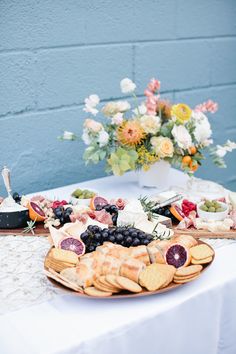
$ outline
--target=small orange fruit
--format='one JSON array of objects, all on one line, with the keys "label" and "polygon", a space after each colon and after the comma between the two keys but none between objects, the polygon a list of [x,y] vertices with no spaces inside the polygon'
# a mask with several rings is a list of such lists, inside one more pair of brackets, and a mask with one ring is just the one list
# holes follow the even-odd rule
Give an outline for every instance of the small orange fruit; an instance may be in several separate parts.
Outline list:
[{"label": "small orange fruit", "polygon": [[90,207],[92,210],[96,210],[96,207],[99,206],[101,207],[106,205],[110,203],[104,198],[100,196],[95,195],[95,196],[91,198],[90,203]]},{"label": "small orange fruit", "polygon": [[182,211],[181,208],[176,205],[173,205],[173,203],[169,209],[172,215],[175,216],[176,219],[180,221],[182,221],[183,220],[185,216]]},{"label": "small orange fruit", "polygon": [[45,220],[46,218],[46,216],[43,210],[34,202],[29,202],[28,206],[29,212],[29,216],[32,221],[41,222]]},{"label": "small orange fruit", "polygon": [[186,155],[188,156],[184,156],[182,159],[182,164],[187,165],[189,165],[191,161],[192,160],[190,156]]},{"label": "small orange fruit", "polygon": [[192,155],[196,154],[197,150],[195,146],[193,146],[189,148],[189,153]]},{"label": "small orange fruit", "polygon": [[193,172],[197,171],[197,170],[199,166],[197,162],[191,161],[189,165],[190,170]]}]

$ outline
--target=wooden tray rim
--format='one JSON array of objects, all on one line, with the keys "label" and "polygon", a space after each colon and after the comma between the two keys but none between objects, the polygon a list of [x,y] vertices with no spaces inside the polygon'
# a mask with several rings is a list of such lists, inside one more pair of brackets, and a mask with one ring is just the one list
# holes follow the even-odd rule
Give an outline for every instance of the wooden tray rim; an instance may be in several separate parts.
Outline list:
[{"label": "wooden tray rim", "polygon": [[[55,280],[47,276],[48,279],[58,288],[62,288],[68,292],[80,297],[88,298],[93,299],[115,299],[130,298],[134,298],[147,296],[164,293],[180,287],[190,283],[195,280],[193,279],[192,281],[183,284],[171,283],[166,287],[165,288],[154,291],[149,291],[145,290],[140,293],[122,293],[117,294],[107,297],[101,297],[91,296],[81,292],[73,290],[59,283]],[[206,271],[213,262],[215,258],[215,251],[210,245],[205,242],[198,240],[199,245],[200,244],[205,244],[211,248],[214,253],[212,257],[212,261],[209,263],[205,265],[203,265],[203,269],[200,273],[200,278],[202,273]],[[49,256],[50,252],[53,247],[51,247],[48,252],[45,258],[44,265],[44,269],[48,271],[48,269],[45,264],[46,262],[47,257]],[[197,280],[199,277],[195,279]]]}]

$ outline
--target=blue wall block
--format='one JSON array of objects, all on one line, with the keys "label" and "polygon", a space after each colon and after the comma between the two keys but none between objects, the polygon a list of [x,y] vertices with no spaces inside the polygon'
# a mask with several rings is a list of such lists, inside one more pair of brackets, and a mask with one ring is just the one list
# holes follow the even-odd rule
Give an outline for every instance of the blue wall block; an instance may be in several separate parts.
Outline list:
[{"label": "blue wall block", "polygon": [[[138,87],[139,100],[144,99],[143,92],[150,78],[156,77],[162,81],[162,93],[175,102],[185,101],[192,106],[211,98],[219,102],[220,108],[218,113],[210,118],[213,127],[215,143],[220,145],[227,139],[236,140],[236,103],[235,99],[236,91],[236,0],[158,0],[132,1],[94,0],[81,1],[73,0],[37,0],[13,1],[0,0],[0,138],[1,146],[0,167],[7,163],[13,171],[13,187],[21,193],[32,192],[98,177],[104,175],[104,164],[85,166],[82,157],[85,146],[81,140],[74,142],[61,142],[56,138],[65,130],[73,131],[80,137],[84,118],[89,116],[82,111],[84,98],[92,93],[97,93],[102,99],[101,106],[106,100],[123,98],[119,85],[121,79],[127,76],[134,80]],[[235,152],[226,158],[228,169],[220,171],[207,160],[197,174],[221,182],[229,188],[236,190]],[[3,194],[3,184],[0,184],[0,195]]]}]

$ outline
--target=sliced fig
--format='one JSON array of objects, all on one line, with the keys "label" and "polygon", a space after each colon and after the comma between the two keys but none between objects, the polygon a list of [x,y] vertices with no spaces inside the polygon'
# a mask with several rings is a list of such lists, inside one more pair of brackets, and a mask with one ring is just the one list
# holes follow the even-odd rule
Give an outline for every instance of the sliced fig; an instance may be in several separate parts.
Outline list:
[{"label": "sliced fig", "polygon": [[68,238],[64,238],[60,243],[60,248],[67,250],[69,250],[75,252],[78,256],[82,256],[85,252],[85,247],[84,243],[80,240],[76,238],[70,237],[66,237]]},{"label": "sliced fig", "polygon": [[167,264],[172,265],[176,268],[180,268],[179,267],[188,265],[190,260],[190,256],[188,251],[187,248],[180,244],[172,244],[167,250],[165,255],[165,259]]}]

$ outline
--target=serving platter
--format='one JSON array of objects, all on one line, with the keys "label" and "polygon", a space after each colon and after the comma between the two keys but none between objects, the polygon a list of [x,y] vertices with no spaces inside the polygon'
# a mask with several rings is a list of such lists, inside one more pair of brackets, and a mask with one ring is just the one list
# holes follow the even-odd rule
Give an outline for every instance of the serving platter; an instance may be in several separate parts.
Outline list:
[{"label": "serving platter", "polygon": [[[131,293],[127,291],[122,291],[119,293],[108,297],[102,296],[98,297],[94,296],[90,296],[84,293],[82,288],[75,286],[75,284],[70,283],[64,278],[60,276],[60,274],[49,268],[47,265],[51,250],[54,247],[51,247],[48,252],[45,258],[44,264],[44,268],[45,274],[48,278],[53,284],[53,285],[66,291],[76,296],[87,298],[106,299],[134,298],[164,293],[175,289],[181,287],[186,284],[179,284],[172,282],[166,287],[155,291],[148,291],[144,289],[139,293]],[[199,240],[197,244],[206,244],[213,251],[213,255],[212,260],[210,263],[203,265],[203,269],[202,269],[201,273],[206,271],[212,263],[214,261],[215,255],[214,249],[208,244],[204,242]]]}]

